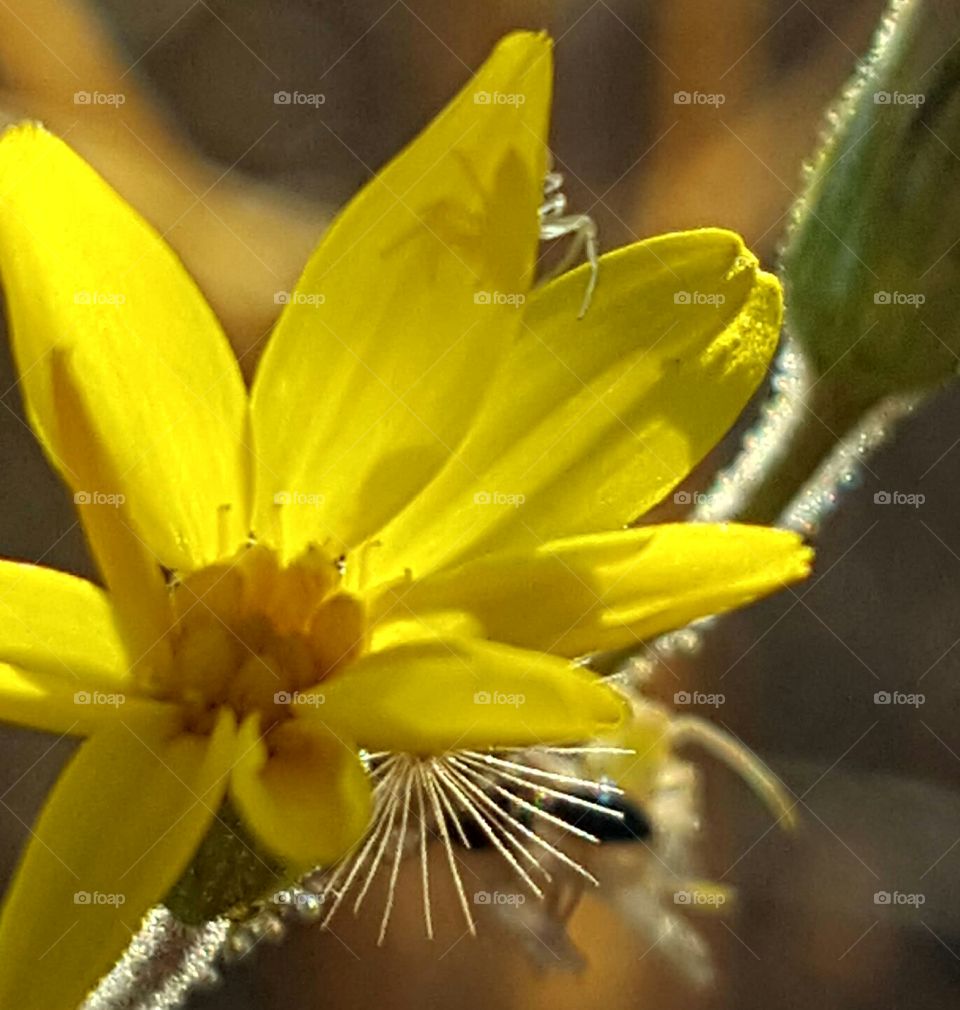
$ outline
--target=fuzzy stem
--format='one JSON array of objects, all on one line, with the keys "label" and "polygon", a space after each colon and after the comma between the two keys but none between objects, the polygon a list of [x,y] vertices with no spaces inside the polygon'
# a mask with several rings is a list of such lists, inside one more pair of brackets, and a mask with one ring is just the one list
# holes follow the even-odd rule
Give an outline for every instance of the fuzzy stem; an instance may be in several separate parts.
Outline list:
[{"label": "fuzzy stem", "polygon": [[759,482],[746,492],[730,517],[738,521],[761,524],[774,524],[779,520],[841,443],[848,437],[875,405],[851,394],[851,389],[840,376],[835,382],[828,375],[816,382],[791,403],[794,427],[780,442],[774,455],[763,469]]}]

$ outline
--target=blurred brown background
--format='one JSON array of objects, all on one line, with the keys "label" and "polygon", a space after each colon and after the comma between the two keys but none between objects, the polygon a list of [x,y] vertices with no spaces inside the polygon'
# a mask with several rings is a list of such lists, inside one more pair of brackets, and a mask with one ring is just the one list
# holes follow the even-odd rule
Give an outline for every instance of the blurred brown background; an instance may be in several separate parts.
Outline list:
[{"label": "blurred brown background", "polygon": [[[802,169],[821,129],[823,109],[851,73],[883,8],[879,1],[701,0],[451,4],[413,0],[193,2],[10,3],[0,12],[0,109],[47,118],[166,233],[204,286],[249,366],[276,311],[272,293],[288,289],[329,213],[438,110],[508,28],[546,27],[556,39],[557,82],[552,147],[572,205],[595,216],[605,249],[659,231],[710,223],[736,228],[771,264]],[[196,1008],[351,1007],[603,1008],[940,1007],[960,982],[960,693],[956,687],[960,658],[960,397],[947,392],[906,424],[824,529],[814,581],[722,623],[697,662],[676,667],[656,689],[667,700],[680,687],[724,692],[726,703],[704,714],[722,723],[767,759],[801,799],[802,828],[794,839],[777,832],[744,786],[707,760],[703,859],[710,872],[741,889],[736,915],[705,926],[719,962],[717,987],[696,994],[668,970],[654,949],[598,901],[583,904],[572,928],[590,963],[579,976],[538,973],[492,922],[477,941],[461,938],[457,918],[446,909],[437,941],[423,941],[415,898],[397,921],[386,950],[374,948],[375,923],[338,921],[336,936],[303,929],[279,949],[262,949],[230,975],[222,991],[195,999]],[[0,437],[0,554],[88,571],[72,510],[22,425],[9,362],[4,363]],[[69,748],[37,735],[5,730],[2,739],[0,858],[8,874],[29,822]],[[131,94],[125,106],[104,110],[78,108],[71,93],[107,83]],[[899,689],[927,696],[918,709],[874,705],[874,692]],[[277,106],[272,95],[280,90],[325,94],[322,106]],[[921,908],[876,906],[875,891],[924,894]],[[878,489],[926,496],[920,508],[874,504]],[[677,91],[722,96],[712,104],[675,102]]]}]

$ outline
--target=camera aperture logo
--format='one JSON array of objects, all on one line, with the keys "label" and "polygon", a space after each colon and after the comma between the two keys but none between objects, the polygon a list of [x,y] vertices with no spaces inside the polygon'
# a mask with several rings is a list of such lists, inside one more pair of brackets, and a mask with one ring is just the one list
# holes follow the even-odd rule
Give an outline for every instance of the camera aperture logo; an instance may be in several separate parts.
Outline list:
[{"label": "camera aperture logo", "polygon": [[699,691],[679,691],[674,694],[674,704],[679,705],[693,705],[708,706],[717,708],[725,703],[725,695],[721,693],[707,693]]},{"label": "camera aperture logo", "polygon": [[473,702],[478,705],[493,706],[502,706],[519,707],[527,702],[524,694],[520,693],[508,693],[496,691],[481,691],[473,693]]}]

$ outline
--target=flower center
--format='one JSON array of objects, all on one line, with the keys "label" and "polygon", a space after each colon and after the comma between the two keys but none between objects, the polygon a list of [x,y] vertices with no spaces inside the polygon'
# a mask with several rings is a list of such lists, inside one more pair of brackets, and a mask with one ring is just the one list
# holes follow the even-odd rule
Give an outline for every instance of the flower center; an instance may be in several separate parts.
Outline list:
[{"label": "flower center", "polygon": [[173,583],[171,590],[173,624],[162,644],[161,661],[150,664],[143,687],[152,696],[182,705],[190,728],[202,733],[211,730],[218,708],[229,705],[240,719],[258,712],[263,732],[290,716],[293,703],[323,696],[313,689],[364,650],[366,630],[365,615],[360,601],[340,590],[341,575],[335,560],[313,546],[292,562],[283,566],[274,552],[259,544],[243,548],[233,559],[199,570]]}]

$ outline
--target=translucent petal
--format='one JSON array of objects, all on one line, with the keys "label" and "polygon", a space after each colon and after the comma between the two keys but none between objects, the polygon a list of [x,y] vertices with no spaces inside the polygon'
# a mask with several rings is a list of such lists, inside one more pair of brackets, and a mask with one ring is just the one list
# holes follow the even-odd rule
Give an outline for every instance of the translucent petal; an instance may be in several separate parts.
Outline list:
[{"label": "translucent petal", "polygon": [[551,81],[550,43],[544,36],[518,32],[502,41],[471,82],[411,144],[373,178],[334,223],[309,262],[269,342],[253,385],[252,406],[257,463],[255,528],[259,536],[294,556],[309,540],[326,544],[336,553],[361,541],[405,505],[447,460],[472,419],[487,382],[520,324],[523,302],[534,272]]},{"label": "translucent petal", "polygon": [[677,484],[731,426],[762,378],[778,338],[781,314],[779,284],[761,271],[737,235],[716,229],[664,236],[622,249],[601,259],[599,287],[584,319],[577,318],[587,268],[569,273],[534,294],[526,307],[523,329],[462,447],[428,488],[378,536],[361,571],[368,582],[401,574],[409,567],[415,576],[465,557],[512,546],[534,548],[553,538],[620,528],[639,516]]}]

